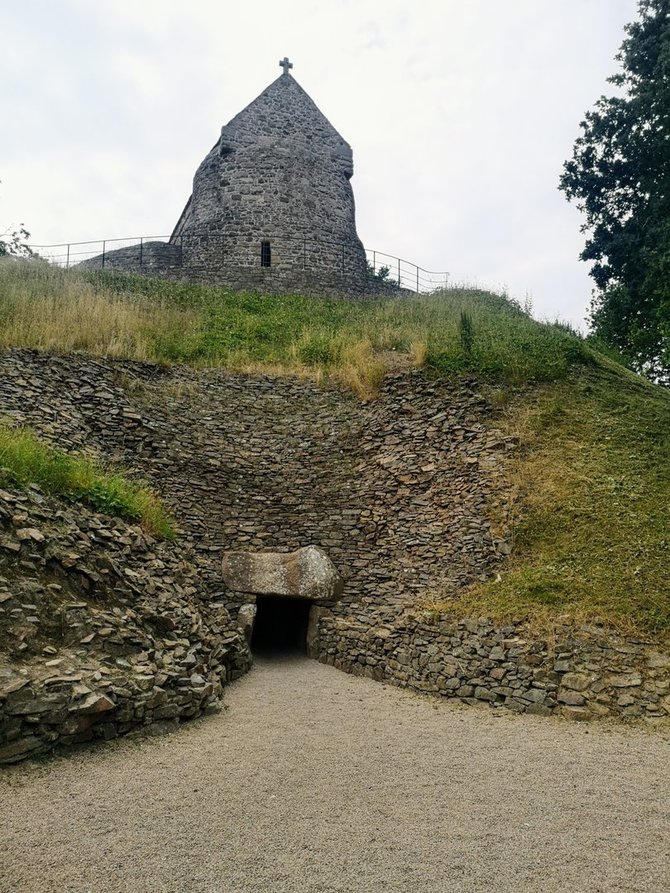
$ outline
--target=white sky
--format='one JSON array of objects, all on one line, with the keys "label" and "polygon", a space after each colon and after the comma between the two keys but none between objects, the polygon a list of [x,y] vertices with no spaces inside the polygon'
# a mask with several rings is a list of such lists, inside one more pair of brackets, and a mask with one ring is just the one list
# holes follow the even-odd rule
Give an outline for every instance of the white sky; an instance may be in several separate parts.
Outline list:
[{"label": "white sky", "polygon": [[281,73],[277,61],[287,54],[295,64],[292,73],[353,148],[358,232],[366,247],[397,254],[430,270],[450,270],[452,280],[506,288],[516,297],[532,299],[536,316],[582,321],[590,299],[591,282],[578,256],[583,246],[580,215],[556,189],[563,161],[570,156],[583,114],[608,87],[625,24],[636,16],[636,0],[256,0],[244,3],[236,0],[0,0],[0,231],[24,221],[35,243],[170,234],[187,199],[196,167],[215,142],[221,127]]}]

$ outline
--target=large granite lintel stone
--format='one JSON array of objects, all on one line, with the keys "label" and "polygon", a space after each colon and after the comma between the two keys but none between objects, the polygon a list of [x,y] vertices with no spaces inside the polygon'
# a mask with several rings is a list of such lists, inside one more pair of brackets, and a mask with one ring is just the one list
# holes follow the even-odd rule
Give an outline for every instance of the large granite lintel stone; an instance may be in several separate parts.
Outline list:
[{"label": "large granite lintel stone", "polygon": [[257,595],[269,595],[325,601],[334,601],[342,595],[343,581],[335,567],[324,551],[315,546],[308,546],[289,553],[236,551],[225,553],[223,557],[223,575],[226,586],[233,592]]}]

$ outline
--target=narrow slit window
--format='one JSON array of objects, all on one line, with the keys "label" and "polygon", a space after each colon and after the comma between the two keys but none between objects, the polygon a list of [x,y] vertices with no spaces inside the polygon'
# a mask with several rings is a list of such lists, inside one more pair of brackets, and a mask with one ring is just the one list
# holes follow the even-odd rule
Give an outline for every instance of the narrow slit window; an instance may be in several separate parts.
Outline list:
[{"label": "narrow slit window", "polygon": [[261,267],[271,267],[271,246],[269,241],[261,241]]}]

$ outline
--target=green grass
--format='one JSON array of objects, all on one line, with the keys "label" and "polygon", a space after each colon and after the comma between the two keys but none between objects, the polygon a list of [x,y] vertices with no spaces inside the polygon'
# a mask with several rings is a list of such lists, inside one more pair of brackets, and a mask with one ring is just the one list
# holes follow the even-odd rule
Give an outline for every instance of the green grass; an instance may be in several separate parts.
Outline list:
[{"label": "green grass", "polygon": [[232,293],[223,289],[102,271],[65,271],[42,263],[0,263],[0,346],[22,346],[61,351],[80,350],[98,354],[222,367],[234,370],[287,372],[339,380],[363,395],[373,393],[386,369],[402,365],[424,365],[443,375],[481,375],[502,382],[548,381],[564,377],[573,365],[592,361],[593,353],[583,341],[560,326],[537,323],[507,297],[476,289],[449,288],[428,296],[362,301]]},{"label": "green grass", "polygon": [[488,614],[500,619],[523,616],[545,624],[563,617],[573,621],[600,619],[629,632],[670,635],[670,393],[605,362],[599,368],[582,369],[561,382],[543,386],[507,409],[507,428],[519,435],[523,450],[511,477],[519,492],[513,556],[497,583],[487,583],[461,596],[458,605],[466,614]]},{"label": "green grass", "polygon": [[[514,551],[498,582],[484,584],[458,596],[460,614],[498,618],[525,617],[542,625],[600,619],[639,634],[670,635],[670,591],[667,558],[670,542],[670,394],[621,369],[561,324],[538,324],[508,297],[480,290],[452,288],[427,296],[358,302],[231,293],[222,289],[105,272],[63,271],[42,263],[0,263],[0,347],[22,346],[64,352],[72,351],[252,371],[305,375],[341,382],[363,396],[372,396],[387,369],[424,366],[438,375],[475,377],[497,394],[501,426],[519,436],[522,447],[510,474],[509,489],[520,494],[514,503]],[[58,468],[66,460],[51,450],[49,460],[31,460],[25,473],[16,457],[11,474],[101,507],[138,517],[145,512],[130,498],[129,484],[96,470],[71,472],[76,485]],[[454,600],[446,600],[443,607],[454,610]]]},{"label": "green grass", "polygon": [[109,472],[92,460],[84,456],[66,453],[41,441],[28,429],[11,427],[0,423],[0,486],[16,485],[23,487],[35,484],[47,493],[87,504],[99,511],[139,522],[151,533],[161,538],[173,538],[174,530],[170,519],[157,496],[147,486],[127,480],[122,474]]}]

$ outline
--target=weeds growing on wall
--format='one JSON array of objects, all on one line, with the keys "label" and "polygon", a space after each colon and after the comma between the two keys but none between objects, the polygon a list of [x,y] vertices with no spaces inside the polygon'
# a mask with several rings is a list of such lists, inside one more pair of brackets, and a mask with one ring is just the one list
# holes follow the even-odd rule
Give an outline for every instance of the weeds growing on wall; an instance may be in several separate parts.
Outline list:
[{"label": "weeds growing on wall", "polygon": [[480,374],[505,382],[546,381],[563,377],[573,365],[592,361],[592,351],[577,335],[564,329],[532,320],[515,301],[487,291],[453,287],[425,296],[359,301],[231,293],[223,289],[102,271],[63,270],[43,263],[6,261],[0,265],[0,346],[21,346],[60,351],[80,350],[96,354],[162,361],[221,366],[235,371],[264,370],[339,380],[364,396],[373,393],[386,369],[401,366],[424,365],[442,375]]},{"label": "weeds growing on wall", "polygon": [[15,428],[0,423],[0,486],[16,485],[23,487],[35,484],[48,493],[74,501],[86,503],[98,511],[140,522],[150,532],[162,538],[171,538],[174,534],[172,522],[157,496],[145,485],[130,481],[120,473],[108,471],[94,461],[84,456],[67,453],[41,441],[29,429]]}]

